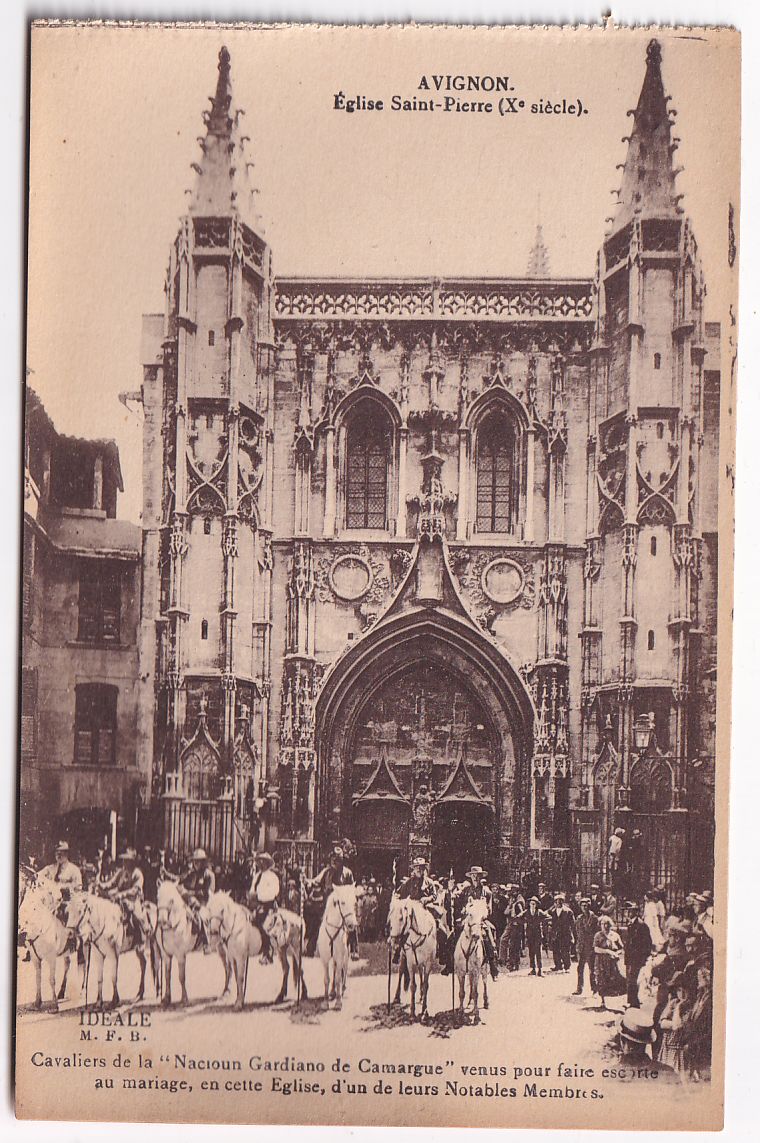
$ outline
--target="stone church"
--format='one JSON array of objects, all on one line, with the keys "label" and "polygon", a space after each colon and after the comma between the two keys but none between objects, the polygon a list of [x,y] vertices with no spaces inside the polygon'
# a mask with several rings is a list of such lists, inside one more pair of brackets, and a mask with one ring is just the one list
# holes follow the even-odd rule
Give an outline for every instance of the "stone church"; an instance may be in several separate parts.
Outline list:
[{"label": "stone church", "polygon": [[672,120],[663,86],[659,44],[649,44],[617,202],[593,277],[553,278],[540,231],[524,278],[321,279],[276,277],[248,181],[247,141],[233,95],[230,55],[223,49],[187,208],[169,256],[165,313],[143,318],[144,486],[140,670],[146,689],[139,730],[152,773],[147,808],[164,843],[181,854],[200,844],[222,859],[243,848],[264,846],[311,871],[336,839],[351,838],[361,870],[381,875],[423,853],[436,871],[482,864],[501,880],[530,864],[596,881],[608,874],[608,839],[617,826],[637,838],[647,877],[672,886],[711,881],[715,710],[719,326],[703,322],[704,284],[694,236],[676,189]]}]

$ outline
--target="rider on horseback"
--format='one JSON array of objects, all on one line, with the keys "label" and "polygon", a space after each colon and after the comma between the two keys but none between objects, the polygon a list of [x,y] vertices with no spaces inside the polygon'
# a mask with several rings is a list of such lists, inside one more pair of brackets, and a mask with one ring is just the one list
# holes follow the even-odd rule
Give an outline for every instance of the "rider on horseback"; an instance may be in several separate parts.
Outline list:
[{"label": "rider on horseback", "polygon": [[422,856],[413,858],[411,873],[402,883],[396,894],[400,899],[413,899],[421,902],[433,916],[436,922],[437,952],[439,961],[444,964],[447,954],[447,945],[451,935],[446,920],[445,910],[440,903],[441,887],[428,873],[428,861]]},{"label": "rider on horseback", "polygon": [[146,937],[147,918],[143,909],[144,889],[144,880],[142,871],[137,864],[137,853],[133,848],[127,848],[119,857],[122,867],[111,877],[100,881],[99,887],[109,899],[120,905],[125,928],[131,936],[135,946],[143,944]]},{"label": "rider on horseback", "polygon": [[[55,862],[44,867],[39,873],[39,879],[47,879],[54,882],[60,890],[61,898],[56,914],[65,925],[65,915],[67,906],[72,894],[82,890],[82,875],[80,870],[74,863],[69,860],[69,844],[65,841],[59,841],[55,848]],[[64,952],[74,951],[77,946],[77,940],[74,934],[70,934]]]},{"label": "rider on horseback", "polygon": [[[334,845],[328,864],[313,878],[307,881],[307,888],[326,902],[335,887],[355,884],[354,873],[344,862],[344,850],[342,845]],[[349,945],[351,960],[359,960],[358,945],[358,933],[354,930],[349,933]]]},{"label": "rider on horseback", "polygon": [[[478,866],[473,866],[467,873],[468,880],[461,888],[456,900],[456,908],[460,929],[464,912],[469,901],[476,899],[486,900],[489,917],[492,909],[492,892],[484,880],[486,876],[485,870]],[[492,922],[488,920],[483,926],[483,943],[484,953],[489,965],[493,980],[498,979],[497,955],[495,933]],[[453,970],[453,949],[452,947],[450,965]]]},{"label": "rider on horseback", "polygon": [[215,890],[215,875],[208,863],[207,853],[201,848],[197,848],[192,854],[190,867],[179,880],[178,888],[185,902],[191,910],[193,923],[205,953],[211,952],[207,927],[201,909],[207,905],[210,896]]},{"label": "rider on horseback", "polygon": [[265,927],[266,920],[275,905],[280,893],[280,880],[274,868],[274,860],[268,852],[261,852],[254,857],[255,869],[248,895],[248,904],[254,922],[261,932],[262,944],[260,963],[272,963],[273,957],[271,942]]}]

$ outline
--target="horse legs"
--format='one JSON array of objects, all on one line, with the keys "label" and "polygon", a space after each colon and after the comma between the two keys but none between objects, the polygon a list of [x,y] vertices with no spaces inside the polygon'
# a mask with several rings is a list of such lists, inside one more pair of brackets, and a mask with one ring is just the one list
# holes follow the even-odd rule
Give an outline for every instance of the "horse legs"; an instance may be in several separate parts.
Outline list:
[{"label": "horse legs", "polygon": [[54,953],[48,960],[49,983],[50,981],[52,999],[51,1006],[51,1011],[56,1012],[58,1011],[58,1005],[56,996],[55,979],[57,959]]},{"label": "horse legs", "polygon": [[226,996],[230,992],[232,977],[232,970],[229,959],[223,944],[219,943],[219,953],[225,973],[225,982],[222,997]]},{"label": "horse legs", "polygon": [[343,996],[345,989],[348,964],[348,951],[347,947],[344,951],[345,958],[341,964],[334,960],[334,989],[336,1001],[335,1006],[336,1010],[342,1010]]},{"label": "horse legs", "polygon": [[466,973],[458,974],[459,992],[459,1012],[463,1014],[464,1010],[465,985],[466,977]]},{"label": "horse legs", "polygon": [[103,985],[105,958],[104,954],[98,949],[92,946],[97,958],[97,991],[96,1008],[102,1008],[103,1004]]},{"label": "horse legs", "polygon": [[301,999],[307,999],[308,995],[300,952],[294,957],[293,966],[293,973],[297,990],[298,984],[298,976],[300,976],[301,994]]},{"label": "horse legs", "polygon": [[428,1001],[429,977],[429,970],[423,969],[421,971],[421,1016],[424,1020],[428,1015],[428,1009],[427,1005]]},{"label": "horse legs", "polygon": [[71,956],[67,954],[64,957],[64,972],[62,981],[57,994],[57,999],[61,1000],[65,999],[69,971],[71,963]]},{"label": "horse legs", "polygon": [[417,972],[415,968],[410,971],[410,1013],[413,1020],[416,1019],[416,1002],[417,980]]},{"label": "horse legs", "polygon": [[234,970],[236,982],[237,994],[235,1004],[235,1010],[242,1010],[244,1006],[245,978],[245,969],[246,961],[245,957],[240,957],[235,959],[234,964]]},{"label": "horse legs", "polygon": [[140,1001],[144,998],[146,969],[147,965],[146,949],[144,947],[140,948],[134,948],[140,965],[140,982],[136,1000]]},{"label": "horse legs", "polygon": [[478,983],[479,973],[473,973],[470,978],[471,982],[471,991],[473,1003],[473,1020],[475,1024],[480,1023],[479,1006],[478,1007],[479,995],[479,985]]},{"label": "horse legs", "polygon": [[32,953],[35,971],[35,1009],[41,1009],[42,1005],[42,961],[33,950]]},{"label": "horse legs", "polygon": [[482,982],[483,980],[483,1006],[486,1010],[489,1008],[488,987],[488,974],[487,969],[483,973]]},{"label": "horse legs", "polygon": [[162,1000],[163,1007],[169,1007],[171,1004],[171,983],[172,957],[168,952],[164,951],[163,959],[164,977],[164,994]]},{"label": "horse legs", "polygon": [[400,1002],[402,979],[405,967],[405,961],[404,952],[401,951],[399,959],[396,990],[393,1003],[399,1004]]},{"label": "horse legs", "polygon": [[186,984],[186,955],[179,955],[177,958],[179,970],[179,975],[181,991],[180,1005],[187,1006],[189,1002]]},{"label": "horse legs", "polygon": [[281,988],[274,1002],[276,1004],[282,1003],[285,999],[287,991],[289,972],[290,968],[287,949],[277,945],[277,953],[282,973]]},{"label": "horse legs", "polygon": [[112,994],[111,1007],[116,1007],[121,1003],[118,988],[118,971],[119,957],[115,947],[109,948],[108,959],[111,966],[112,984]]}]

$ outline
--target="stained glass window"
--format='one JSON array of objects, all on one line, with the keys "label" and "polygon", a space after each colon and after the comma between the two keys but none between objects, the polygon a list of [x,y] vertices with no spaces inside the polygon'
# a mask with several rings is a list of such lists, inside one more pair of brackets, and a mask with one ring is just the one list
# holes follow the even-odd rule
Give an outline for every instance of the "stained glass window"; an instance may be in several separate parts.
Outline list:
[{"label": "stained glass window", "polygon": [[346,524],[347,528],[384,529],[387,524],[387,502],[389,443],[389,434],[383,416],[364,413],[355,417],[348,427],[346,457]]},{"label": "stained glass window", "polygon": [[476,528],[477,532],[500,533],[510,533],[514,527],[514,434],[506,418],[496,415],[488,418],[478,434],[477,455],[477,483]]}]

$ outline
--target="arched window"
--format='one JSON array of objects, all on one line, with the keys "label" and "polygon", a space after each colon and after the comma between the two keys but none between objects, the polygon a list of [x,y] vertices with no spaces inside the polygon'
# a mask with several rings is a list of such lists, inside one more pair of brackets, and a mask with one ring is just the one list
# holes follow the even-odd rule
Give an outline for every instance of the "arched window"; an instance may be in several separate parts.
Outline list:
[{"label": "arched window", "polygon": [[478,433],[476,475],[476,532],[507,533],[514,530],[516,511],[514,469],[515,454],[513,429],[506,417],[493,413],[485,420]]},{"label": "arched window", "polygon": [[385,529],[387,525],[387,507],[390,431],[383,413],[362,409],[350,422],[347,432],[346,455],[346,527],[350,529]]}]

